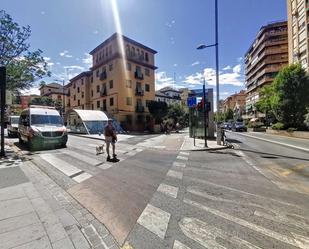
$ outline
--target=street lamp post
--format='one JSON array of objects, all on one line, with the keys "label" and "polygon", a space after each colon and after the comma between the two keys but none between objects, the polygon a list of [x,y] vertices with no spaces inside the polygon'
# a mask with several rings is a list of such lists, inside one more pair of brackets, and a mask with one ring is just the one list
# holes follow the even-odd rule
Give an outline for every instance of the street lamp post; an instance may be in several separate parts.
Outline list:
[{"label": "street lamp post", "polygon": [[221,145],[221,137],[219,133],[220,128],[218,123],[219,117],[219,47],[218,28],[218,0],[215,0],[215,44],[210,45],[206,45],[202,44],[197,47],[198,51],[199,50],[211,47],[215,47],[216,51],[216,95],[216,103],[217,111],[216,115],[217,123],[216,121],[217,139],[217,144],[220,145]]}]

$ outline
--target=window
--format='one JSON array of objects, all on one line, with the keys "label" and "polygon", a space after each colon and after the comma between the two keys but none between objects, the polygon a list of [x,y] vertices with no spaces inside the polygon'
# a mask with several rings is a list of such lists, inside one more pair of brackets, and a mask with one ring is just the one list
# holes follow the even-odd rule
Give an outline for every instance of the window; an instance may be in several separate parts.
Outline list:
[{"label": "window", "polygon": [[114,104],[114,99],[112,98],[110,98],[110,106],[113,106]]},{"label": "window", "polygon": [[92,110],[94,110],[94,104],[91,105]]},{"label": "window", "polygon": [[147,68],[145,68],[145,74],[146,76],[150,76],[150,70]]},{"label": "window", "polygon": [[85,84],[84,83],[84,79],[81,79],[81,85]]},{"label": "window", "polygon": [[126,80],[126,87],[128,88],[132,88],[132,81],[130,80]]},{"label": "window", "polygon": [[[74,82],[73,86],[74,90],[76,88],[76,84]],[[50,92],[50,89],[49,90]]]},{"label": "window", "polygon": [[109,88],[112,89],[113,87],[113,80],[110,80],[109,83]]},{"label": "window", "polygon": [[98,84],[96,87],[96,92],[99,93],[100,91],[100,86]]},{"label": "window", "polygon": [[110,64],[109,67],[109,71],[112,71],[113,69],[113,64]]},{"label": "window", "polygon": [[80,100],[78,100],[78,106],[80,106]]},{"label": "window", "polygon": [[96,77],[99,78],[100,71],[99,68],[96,72]]},{"label": "window", "polygon": [[93,82],[93,77],[91,75],[91,80],[90,80],[92,84]]},{"label": "window", "polygon": [[84,92],[82,92],[82,96],[80,97],[84,98]]},{"label": "window", "polygon": [[112,53],[112,46],[110,46],[109,49],[109,54],[111,57]]},{"label": "window", "polygon": [[82,105],[82,109],[84,109],[84,105]]},{"label": "window", "polygon": [[100,106],[100,101],[97,101],[97,107],[99,110]]},{"label": "window", "polygon": [[127,62],[127,70],[130,71],[131,71],[131,63]]},{"label": "window", "polygon": [[80,88],[78,86],[77,91],[79,94],[80,92]]},{"label": "window", "polygon": [[73,96],[74,102],[76,99],[76,95]]},{"label": "window", "polygon": [[105,52],[106,50],[105,54],[107,58],[108,56],[108,49],[107,46]]},{"label": "window", "polygon": [[145,59],[148,63],[149,59],[148,54],[146,51],[145,55]]},{"label": "window", "polygon": [[146,107],[148,107],[150,102],[152,102],[150,100],[146,100]]},{"label": "window", "polygon": [[150,92],[150,85],[149,84],[145,84],[145,90],[146,92]]},{"label": "window", "polygon": [[127,105],[131,106],[132,104],[132,97],[127,97],[126,100]]},{"label": "window", "polygon": [[132,124],[132,115],[127,115],[126,118],[126,123],[130,125]]},{"label": "window", "polygon": [[103,110],[106,111],[107,110],[106,99],[104,99],[103,102]]},{"label": "window", "polygon": [[91,97],[93,97],[93,90],[91,90]]}]

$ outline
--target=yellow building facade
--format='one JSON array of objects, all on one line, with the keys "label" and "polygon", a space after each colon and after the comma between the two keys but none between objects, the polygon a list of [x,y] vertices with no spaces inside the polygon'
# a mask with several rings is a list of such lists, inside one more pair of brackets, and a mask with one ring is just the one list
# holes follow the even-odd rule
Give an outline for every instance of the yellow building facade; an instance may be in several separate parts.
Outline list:
[{"label": "yellow building facade", "polygon": [[79,108],[79,109],[100,110],[104,111],[109,117],[117,119],[125,130],[144,130],[150,123],[151,118],[147,106],[149,102],[155,99],[155,57],[156,51],[120,34],[116,33],[109,38],[90,52],[92,56],[92,66],[89,72],[84,72],[70,80],[68,85],[70,109]]}]

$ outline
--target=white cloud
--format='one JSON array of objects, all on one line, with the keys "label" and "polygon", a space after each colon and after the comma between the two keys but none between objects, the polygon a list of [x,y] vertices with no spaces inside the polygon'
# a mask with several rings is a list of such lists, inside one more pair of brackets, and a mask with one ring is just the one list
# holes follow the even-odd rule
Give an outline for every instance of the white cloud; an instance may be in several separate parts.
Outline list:
[{"label": "white cloud", "polygon": [[229,70],[231,70],[232,69],[230,65],[227,66],[223,68],[224,71]]},{"label": "white cloud", "polygon": [[56,62],[56,65],[61,65],[61,63],[60,62]]},{"label": "white cloud", "polygon": [[94,30],[93,33],[94,34],[96,35],[100,32],[98,30]]},{"label": "white cloud", "polygon": [[157,72],[155,75],[155,86],[156,90],[158,90],[165,87],[170,86],[172,86],[174,83],[174,79],[172,77],[168,77],[166,73],[167,72]]},{"label": "white cloud", "polygon": [[91,67],[92,63],[92,56],[88,53],[84,53],[84,58],[82,60],[84,64],[88,67]]},{"label": "white cloud", "polygon": [[46,12],[45,11],[41,11],[41,15],[45,15]]},{"label": "white cloud", "polygon": [[176,63],[172,66],[177,67],[179,65]]},{"label": "white cloud", "polygon": [[243,57],[238,57],[237,60],[238,64],[239,63],[243,62]]},{"label": "white cloud", "polygon": [[[204,77],[208,85],[216,85],[216,70],[212,68],[205,68],[203,72],[203,74],[199,72],[190,75],[185,77],[185,80],[182,82],[192,85],[199,85],[203,84]],[[233,67],[233,71],[228,73],[226,72],[219,72],[219,83],[222,85],[227,85],[242,86],[244,85],[244,81],[243,76],[241,72],[241,65],[237,65]]]},{"label": "white cloud", "polygon": [[40,91],[39,91],[38,87],[33,87],[31,88],[26,90],[22,90],[21,93],[23,95],[40,95]]},{"label": "white cloud", "polygon": [[70,66],[64,66],[64,69],[69,70],[85,70],[85,68],[78,65],[72,65]]},{"label": "white cloud", "polygon": [[165,22],[167,23],[165,24],[168,28],[172,28],[176,22],[177,21],[173,20],[169,22]]},{"label": "white cloud", "polygon": [[190,65],[194,66],[199,65],[201,63],[199,61],[196,61]]},{"label": "white cloud", "polygon": [[65,50],[64,51],[59,53],[59,54],[61,57],[72,58],[73,56],[69,54],[69,51]]}]

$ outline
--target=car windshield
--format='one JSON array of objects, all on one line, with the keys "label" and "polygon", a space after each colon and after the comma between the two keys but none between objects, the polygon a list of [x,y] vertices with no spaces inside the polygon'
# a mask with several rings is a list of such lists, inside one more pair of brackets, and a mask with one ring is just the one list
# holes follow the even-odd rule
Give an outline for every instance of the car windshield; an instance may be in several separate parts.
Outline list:
[{"label": "car windshield", "polygon": [[41,125],[39,126],[48,125],[59,126],[63,126],[63,121],[61,117],[62,116],[52,115],[31,115],[31,124],[34,125]]},{"label": "car windshield", "polygon": [[11,117],[11,124],[18,124],[19,120],[19,117]]}]

